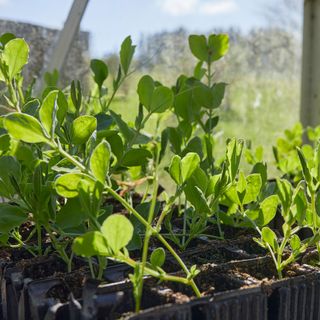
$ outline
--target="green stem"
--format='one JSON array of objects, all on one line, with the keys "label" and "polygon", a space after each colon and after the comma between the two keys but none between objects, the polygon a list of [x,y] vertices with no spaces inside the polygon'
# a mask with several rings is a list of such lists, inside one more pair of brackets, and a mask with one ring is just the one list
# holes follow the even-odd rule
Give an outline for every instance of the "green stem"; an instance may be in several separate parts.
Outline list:
[{"label": "green stem", "polygon": [[[38,255],[36,254],[31,250],[29,246],[24,243],[19,237],[19,236],[16,235],[14,231],[11,235],[18,243],[17,247],[21,248],[21,247],[26,249],[32,256],[36,257]],[[12,246],[13,245],[9,246],[12,247]]]},{"label": "green stem", "polygon": [[21,112],[21,109],[20,109],[16,93],[14,87],[13,89],[12,81],[8,80],[10,81],[7,81],[7,84],[11,98],[11,100],[15,107],[17,112]]},{"label": "green stem", "polygon": [[88,258],[88,262],[90,270],[91,276],[94,280],[95,279],[95,275],[93,266],[91,258]]},{"label": "green stem", "polygon": [[[154,176],[153,183],[154,183],[153,187],[153,191],[151,203],[149,210],[148,217],[148,227],[146,228],[146,232],[144,240],[142,257],[141,268],[141,273],[144,274],[144,271],[146,264],[148,256],[149,243],[152,233],[150,229],[154,217],[154,213],[156,204],[158,188],[158,181],[157,176],[158,170],[159,152],[157,151],[156,150],[157,154],[155,165]],[[140,278],[140,283],[138,286],[138,293],[136,301],[136,312],[139,312],[140,310],[141,301],[143,289],[143,277]]]},{"label": "green stem", "polygon": [[[317,224],[318,217],[316,209],[316,196],[314,191],[310,188],[309,189],[311,200],[311,207],[313,218],[313,223],[312,230],[314,235],[318,232],[317,228],[318,222]],[[318,243],[316,243],[317,250],[318,252],[318,257],[320,261],[320,244]]]},{"label": "green stem", "polygon": [[42,241],[41,228],[41,224],[40,224],[36,222],[37,236],[37,242],[38,252],[39,256],[42,256]]},{"label": "green stem", "polygon": [[54,148],[62,155],[66,158],[73,164],[80,169],[85,172],[88,173],[88,171],[86,167],[81,163],[73,157],[62,148],[60,144],[58,146],[55,142],[54,147]]},{"label": "green stem", "polygon": [[[138,221],[144,225],[148,229],[149,227],[150,232],[157,237],[159,241],[163,243],[163,244],[167,249],[170,252],[180,265],[188,277],[190,276],[190,272],[182,260],[167,241],[161,235],[157,229],[152,227],[133,207],[129,205],[127,201],[120,196],[117,192],[112,189],[112,187],[105,185],[106,192],[110,194],[113,198],[120,202],[124,207],[136,217]],[[70,155],[65,152],[60,146],[57,150],[63,155],[67,154],[67,158],[82,170],[86,171],[86,168],[80,163]],[[195,283],[193,279],[190,280],[190,285],[194,291],[197,297],[201,297],[201,294]]]},{"label": "green stem", "polygon": [[72,262],[74,255],[73,250],[72,252],[70,258],[67,264],[67,269],[69,274],[72,270]]},{"label": "green stem", "polygon": [[99,264],[98,277],[96,277],[100,280],[102,279],[104,270],[105,270],[106,264],[107,264],[106,259],[105,257],[101,257],[99,256],[98,258]]},{"label": "green stem", "polygon": [[[281,279],[282,277],[281,270],[279,275],[279,269],[278,271],[279,266],[278,265],[278,261],[274,253],[272,248],[271,247],[267,242],[266,245],[270,253],[273,260],[278,273],[278,275],[280,278]],[[243,206],[240,206],[241,212],[246,219],[250,221],[250,222],[258,233],[259,233],[260,236],[262,236],[262,233],[260,229],[257,225],[251,218],[246,215],[244,210]]]},{"label": "green stem", "polygon": [[[150,230],[167,249],[173,256],[177,261],[183,270],[189,277],[190,273],[188,269],[182,260],[179,256],[165,239],[158,231],[157,229],[150,226]],[[133,208],[119,195],[110,187],[109,186],[105,186],[106,191],[117,200],[130,212],[148,229],[149,225],[147,221]],[[190,280],[190,284],[194,291],[197,297],[198,297],[202,296],[199,290],[195,284],[193,280]]]},{"label": "green stem", "polygon": [[60,245],[55,236],[52,232],[49,226],[46,226],[45,228],[50,237],[51,240],[55,249],[59,254],[60,256],[67,265],[68,266],[70,266],[71,262],[70,260],[71,260],[66,253],[64,248]]},{"label": "green stem", "polygon": [[187,207],[187,199],[185,199],[184,211],[183,220],[183,231],[182,244],[183,248],[185,245],[186,237],[186,233],[187,217],[187,211],[186,213]]},{"label": "green stem", "polygon": [[[145,274],[159,279],[162,281],[169,281],[181,283],[186,285],[190,285],[190,280],[189,280],[185,278],[168,274],[164,273],[160,273],[154,270],[147,267],[145,267],[144,272],[145,270]],[[122,254],[120,256],[116,257],[116,260],[127,264],[133,268],[135,268],[138,264],[139,263],[130,258]]]},{"label": "green stem", "polygon": [[172,207],[178,197],[180,202],[180,198],[182,187],[182,186],[178,188],[177,187],[175,195],[169,199],[168,203],[165,206],[165,207],[161,213],[157,222],[155,229],[159,232],[160,232],[160,228],[164,219],[168,213],[172,210]]}]

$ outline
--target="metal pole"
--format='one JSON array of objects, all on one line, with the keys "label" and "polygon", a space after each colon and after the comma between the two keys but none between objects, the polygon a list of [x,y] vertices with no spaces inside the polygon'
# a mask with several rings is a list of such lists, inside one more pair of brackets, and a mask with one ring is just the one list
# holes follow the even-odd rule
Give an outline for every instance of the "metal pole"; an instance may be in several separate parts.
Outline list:
[{"label": "metal pole", "polygon": [[320,65],[319,61],[320,57],[320,0],[305,0],[304,5],[303,41],[302,71],[301,84],[301,94],[300,117],[301,121],[304,126],[316,126],[320,124]]}]

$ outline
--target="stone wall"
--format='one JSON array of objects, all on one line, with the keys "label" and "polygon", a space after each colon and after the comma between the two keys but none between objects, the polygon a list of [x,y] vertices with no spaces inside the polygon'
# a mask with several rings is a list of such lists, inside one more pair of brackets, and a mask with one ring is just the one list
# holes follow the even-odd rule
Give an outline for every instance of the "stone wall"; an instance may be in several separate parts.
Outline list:
[{"label": "stone wall", "polygon": [[[25,82],[27,84],[31,82],[33,77],[34,76],[38,77],[46,64],[57,40],[59,35],[59,30],[44,27],[31,24],[4,20],[0,20],[0,34],[9,32],[14,34],[18,37],[24,38],[28,43],[30,47],[30,53],[29,62],[24,72]],[[86,84],[89,73],[89,33],[81,31],[78,36],[74,41],[71,50],[70,50],[61,75],[60,76],[60,84],[64,86],[70,84],[71,80],[80,80]]]}]

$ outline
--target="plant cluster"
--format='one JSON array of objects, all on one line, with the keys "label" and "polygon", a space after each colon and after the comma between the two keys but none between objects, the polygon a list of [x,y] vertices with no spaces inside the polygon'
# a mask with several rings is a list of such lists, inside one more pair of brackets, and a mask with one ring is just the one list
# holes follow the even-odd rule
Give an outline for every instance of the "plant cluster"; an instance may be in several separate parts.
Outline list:
[{"label": "plant cluster", "polygon": [[[0,195],[4,200],[0,205],[0,240],[3,246],[24,248],[35,256],[56,253],[72,271],[74,255],[86,258],[93,277],[101,279],[109,261],[124,263],[132,267],[130,278],[133,284],[137,312],[140,308],[144,277],[151,276],[163,281],[174,281],[190,286],[197,297],[201,295],[194,279],[199,272],[196,265],[188,267],[180,257],[180,252],[186,249],[190,242],[204,234],[210,237],[224,238],[223,225],[255,229],[257,236],[256,241],[270,252],[280,279],[285,267],[298,259],[308,246],[316,244],[320,256],[319,233],[319,147],[310,156],[305,149],[292,149],[299,162],[298,170],[303,175],[297,185],[283,178],[273,182],[268,181],[267,167],[259,153],[245,152],[252,164],[252,171],[246,175],[240,167],[245,142],[233,138],[227,141],[224,159],[220,163],[214,160],[214,132],[219,120],[220,108],[227,84],[215,80],[214,64],[228,52],[228,36],[223,34],[206,36],[193,35],[189,36],[189,47],[197,62],[192,76],[181,75],[172,87],[165,86],[148,75],[142,76],[137,87],[138,102],[135,123],[128,123],[111,107],[123,82],[134,72],[131,67],[135,50],[130,37],[124,39],[120,50],[118,71],[109,88],[104,86],[109,75],[108,67],[102,60],[91,60],[91,66],[94,87],[89,95],[84,95],[79,81],[73,81],[69,87],[62,90],[56,86],[57,74],[47,74],[46,78],[49,84],[38,97],[34,96],[32,84],[26,89],[23,85],[22,69],[28,62],[29,49],[26,41],[5,33],[0,39],[0,80],[4,85],[1,96],[0,139]],[[159,184],[159,174],[164,167],[175,186],[174,194],[167,194]],[[176,260],[184,274],[173,275],[165,271],[166,257],[169,253]],[[276,215],[278,210],[284,220],[281,234],[273,231],[268,225]],[[298,231],[306,226],[312,230],[312,236],[304,240],[299,239]],[[153,136],[144,131],[150,118],[155,119],[156,129]],[[176,125],[160,129],[164,115],[172,117]],[[22,234],[21,226],[27,224],[32,226],[29,235]],[[132,258],[132,250],[140,250],[139,258]],[[150,252],[151,244],[156,244],[157,248]]]}]

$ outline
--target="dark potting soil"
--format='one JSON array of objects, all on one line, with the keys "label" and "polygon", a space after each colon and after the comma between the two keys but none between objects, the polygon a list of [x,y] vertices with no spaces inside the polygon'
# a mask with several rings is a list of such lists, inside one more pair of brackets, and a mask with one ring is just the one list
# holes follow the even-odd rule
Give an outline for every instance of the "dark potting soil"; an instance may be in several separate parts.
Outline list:
[{"label": "dark potting soil", "polygon": [[23,248],[16,248],[2,247],[4,248],[0,248],[0,261],[4,262],[5,263],[15,262],[19,261],[23,259],[29,259],[33,257],[31,253],[25,249]]},{"label": "dark potting soil", "polygon": [[236,239],[228,241],[226,242],[228,243],[232,246],[241,250],[248,254],[259,256],[265,255],[269,252],[268,251],[257,244],[252,238],[252,236],[248,236],[242,235]]},{"label": "dark potting soil", "polygon": [[[52,276],[58,273],[67,273],[67,265],[63,260],[53,254],[52,256],[44,256],[36,257],[29,259],[23,259],[16,263],[16,268],[21,271],[24,277],[34,279],[40,279]],[[85,262],[79,259],[74,259],[72,265],[72,270],[78,269],[86,266]]]},{"label": "dark potting soil", "polygon": [[188,251],[181,256],[185,262],[189,267],[193,265],[200,265],[210,263],[219,264],[228,262],[233,260],[237,260],[248,259],[250,256],[244,253],[233,251],[232,248],[229,249],[225,247],[216,247],[212,244],[204,245],[193,250]]},{"label": "dark potting soil", "polygon": [[[278,280],[278,275],[272,259],[268,256],[269,257],[265,257],[249,260],[239,261],[232,263],[228,263],[224,265],[216,267],[218,271],[221,267],[221,271],[225,268],[231,269],[236,271],[237,273],[241,274],[245,277],[246,275],[254,278],[260,281],[269,282],[273,282]],[[283,270],[283,278],[293,278],[305,274],[309,273],[311,271],[304,269],[300,264],[296,263],[290,265]]]},{"label": "dark potting soil", "polygon": [[[108,196],[107,195],[103,201],[103,205],[112,205],[113,209],[113,213],[119,213],[128,214],[128,212],[119,201],[116,200],[112,197]],[[133,208],[134,207],[141,203],[142,197],[139,193],[132,193],[131,195]]]},{"label": "dark potting soil", "polygon": [[312,248],[308,248],[306,252],[302,255],[301,259],[301,263],[305,264],[318,268],[320,267],[320,255],[318,251],[315,247],[310,247]]},{"label": "dark potting soil", "polygon": [[63,303],[69,301],[70,295],[72,293],[75,299],[80,299],[82,296],[82,292],[85,281],[88,277],[88,273],[86,268],[81,268],[75,272],[69,273],[56,273],[54,277],[60,279],[61,283],[49,289],[46,294],[46,298],[52,298],[59,299]]},{"label": "dark potting soil", "polygon": [[[141,304],[141,310],[143,310],[157,306],[172,303],[182,303],[190,301],[188,297],[183,294],[179,292],[173,292],[170,288],[158,286],[159,287],[154,287],[147,283],[144,287],[143,292]],[[102,314],[98,314],[98,319],[105,319],[110,320],[121,319],[133,314],[135,303],[131,290],[124,290],[123,295],[117,305]]]}]

